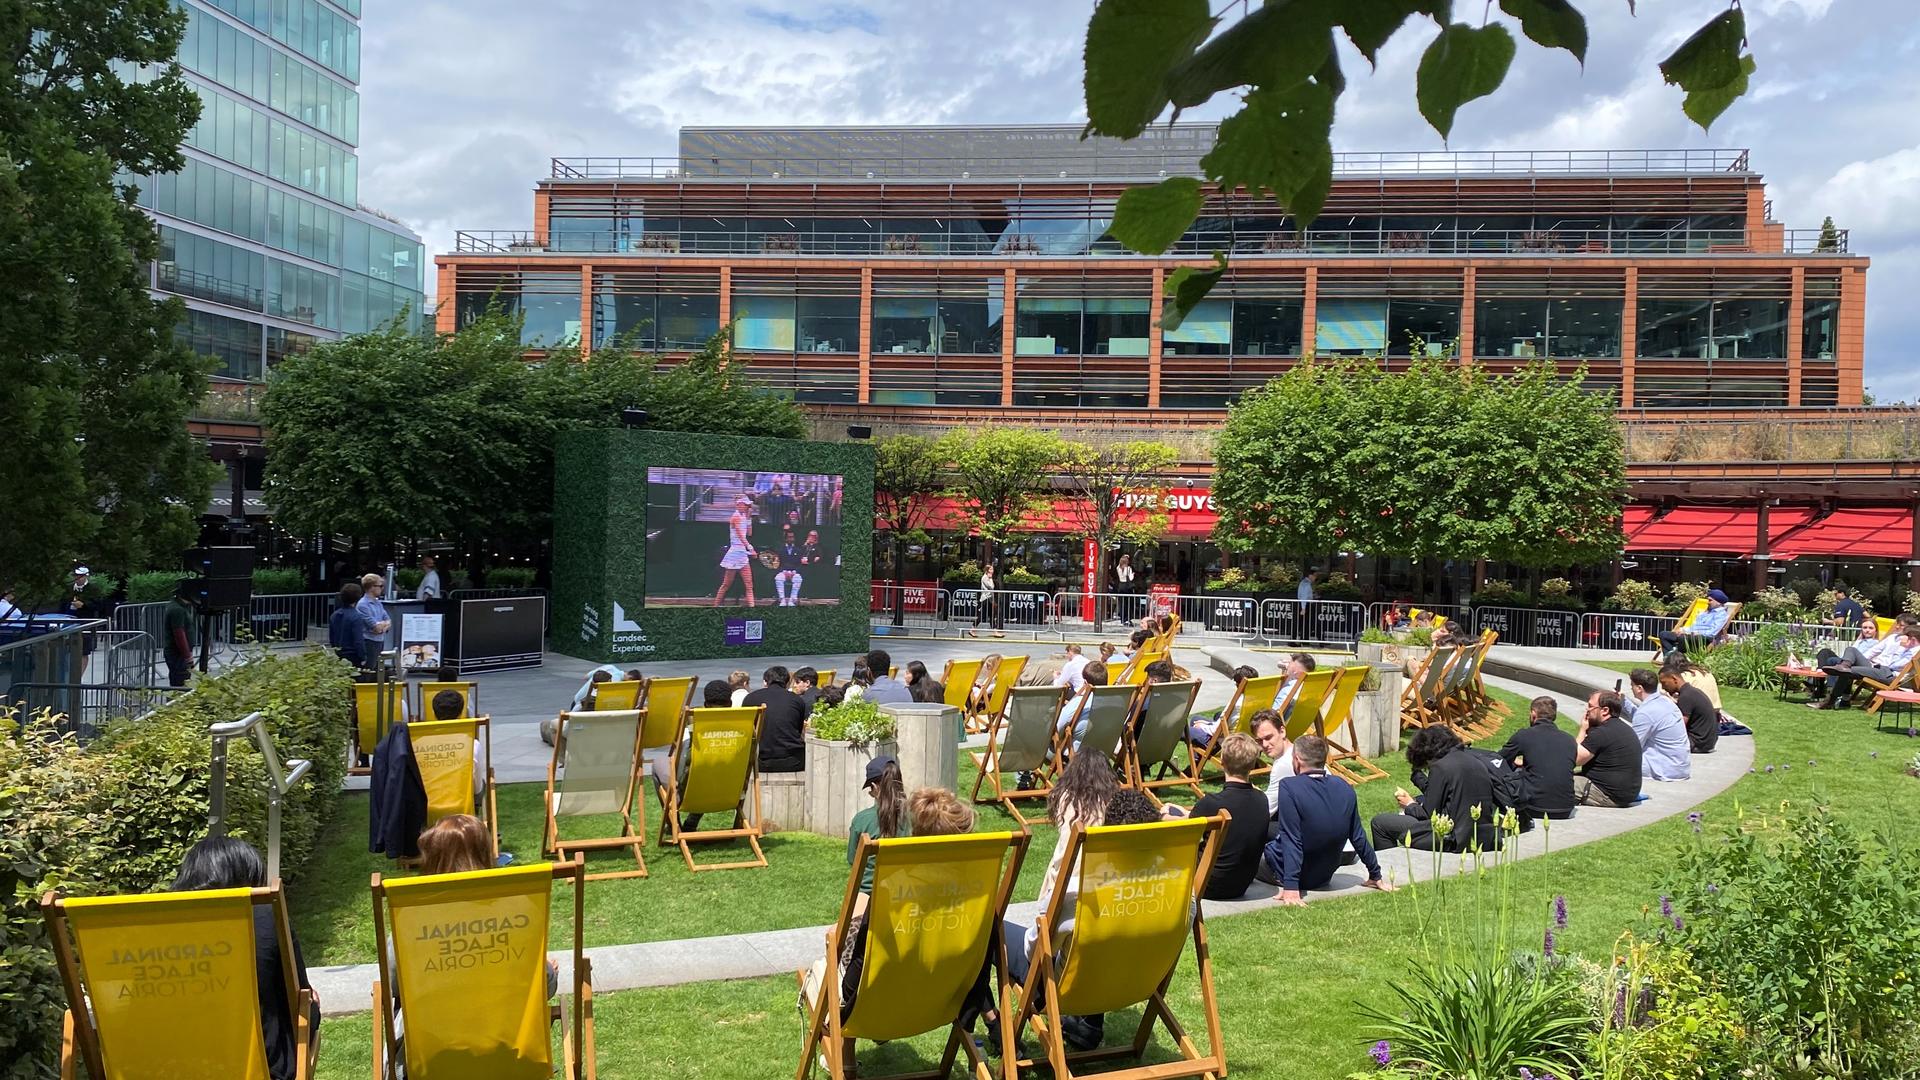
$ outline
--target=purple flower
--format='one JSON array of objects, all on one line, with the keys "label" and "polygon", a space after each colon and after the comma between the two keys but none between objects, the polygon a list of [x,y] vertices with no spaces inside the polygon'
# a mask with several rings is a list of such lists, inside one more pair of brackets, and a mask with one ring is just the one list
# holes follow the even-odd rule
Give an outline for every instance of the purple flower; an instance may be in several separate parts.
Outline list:
[{"label": "purple flower", "polygon": [[1523,1066],[1519,1070],[1519,1080],[1535,1080],[1534,1074],[1527,1067]]},{"label": "purple flower", "polygon": [[1772,774],[1775,770],[1775,765],[1770,764],[1765,767],[1765,772],[1768,774]]},{"label": "purple flower", "polygon": [[1566,928],[1568,924],[1568,912],[1566,898],[1562,895],[1556,895],[1553,907],[1553,917],[1555,925],[1560,928]]},{"label": "purple flower", "polygon": [[1684,921],[1680,916],[1676,915],[1671,918],[1675,931],[1679,931],[1684,929]]},{"label": "purple flower", "polygon": [[1687,819],[1691,825],[1693,831],[1697,834],[1702,831],[1702,821],[1703,815],[1697,811],[1688,814]]},{"label": "purple flower", "polygon": [[1908,727],[1907,731],[1908,737],[1914,737],[1920,734],[1920,728]]},{"label": "purple flower", "polygon": [[1392,1060],[1390,1043],[1384,1039],[1375,1043],[1369,1053],[1378,1066],[1383,1067],[1388,1066]]},{"label": "purple flower", "polygon": [[1672,903],[1670,896],[1663,895],[1660,900],[1661,915],[1666,918],[1672,919],[1674,914]]},{"label": "purple flower", "polygon": [[1611,1020],[1612,1026],[1618,1029],[1624,1028],[1626,1019],[1626,1007],[1627,991],[1626,986],[1623,984],[1617,987],[1613,1005]]},{"label": "purple flower", "polygon": [[1544,934],[1543,945],[1543,956],[1549,960],[1555,955],[1555,936],[1552,930],[1548,929]]},{"label": "purple flower", "polygon": [[1716,894],[1720,891],[1716,883],[1708,883],[1706,887],[1710,894]]}]

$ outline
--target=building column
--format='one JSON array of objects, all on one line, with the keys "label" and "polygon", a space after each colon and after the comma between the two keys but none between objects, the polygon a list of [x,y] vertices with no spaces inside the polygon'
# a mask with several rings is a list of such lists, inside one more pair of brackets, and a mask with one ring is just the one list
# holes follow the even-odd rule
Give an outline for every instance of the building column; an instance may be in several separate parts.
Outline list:
[{"label": "building column", "polygon": [[1756,524],[1756,532],[1754,553],[1751,560],[1752,568],[1752,591],[1756,593],[1767,587],[1770,564],[1770,531],[1769,524],[1771,499],[1763,490],[1760,494]]},{"label": "building column", "polygon": [[593,304],[593,265],[589,263],[581,266],[580,338],[579,347],[583,358],[590,356],[593,346],[593,326],[592,322]]},{"label": "building column", "polygon": [[549,231],[550,193],[543,188],[537,188],[534,194],[534,213],[533,238],[536,246],[542,248],[547,246]]},{"label": "building column", "polygon": [[[722,265],[719,269],[719,285],[718,322],[722,329],[730,329],[732,315],[731,304],[732,266]],[[728,334],[728,347],[730,352],[733,345],[731,332]]]},{"label": "building column", "polygon": [[1162,295],[1165,277],[1165,267],[1155,267],[1152,272],[1148,356],[1148,408],[1158,408],[1161,404],[1161,364],[1163,352],[1163,333],[1160,323],[1160,312],[1164,300]]},{"label": "building column", "polygon": [[1913,518],[1910,557],[1908,564],[1910,581],[1909,588],[1920,593],[1920,499],[1916,499],[1912,504]]},{"label": "building column", "polygon": [[861,271],[860,300],[860,324],[858,334],[858,374],[857,403],[870,404],[870,390],[872,347],[872,308],[873,272],[871,267],[863,267]]},{"label": "building column", "polygon": [[1016,340],[1017,273],[1010,267],[1004,270],[1003,285],[1003,317],[1001,362],[1002,384],[1001,406],[1010,408],[1014,403],[1013,395],[1014,377],[1014,359]]},{"label": "building column", "polygon": [[1803,351],[1804,301],[1805,293],[1805,271],[1803,266],[1794,266],[1791,271],[1791,281],[1787,328],[1788,383],[1786,404],[1790,407],[1802,405]]},{"label": "building column", "polygon": [[1836,346],[1836,369],[1839,385],[1837,404],[1841,406],[1858,406],[1863,402],[1864,374],[1863,370],[1866,278],[1853,266],[1842,268],[1841,279],[1840,312]]},{"label": "building column", "polygon": [[1621,408],[1631,408],[1634,403],[1635,362],[1637,358],[1637,299],[1638,267],[1625,268],[1621,335],[1621,383],[1619,404]]},{"label": "building column", "polygon": [[[1475,316],[1477,272],[1474,266],[1466,266],[1462,272],[1461,310],[1459,324],[1459,339],[1456,359],[1464,364],[1477,356],[1475,342]],[[1394,343],[1389,342],[1389,352]]]},{"label": "building column", "polygon": [[437,305],[434,311],[435,328],[440,333],[454,333],[457,329],[457,268],[453,265],[443,262],[437,265],[437,288],[436,297]]},{"label": "building column", "polygon": [[1316,342],[1316,329],[1318,266],[1309,266],[1305,269],[1302,316],[1302,335],[1301,354],[1304,358],[1314,354]]}]

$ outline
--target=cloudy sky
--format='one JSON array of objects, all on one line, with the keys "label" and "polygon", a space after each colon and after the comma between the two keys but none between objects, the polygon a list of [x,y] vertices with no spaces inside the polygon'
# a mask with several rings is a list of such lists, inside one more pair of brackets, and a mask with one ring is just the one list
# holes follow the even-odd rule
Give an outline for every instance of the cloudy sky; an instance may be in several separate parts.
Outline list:
[{"label": "cloudy sky", "polygon": [[[628,5],[604,0],[392,0],[364,5],[361,199],[405,219],[425,236],[430,254],[451,249],[455,229],[523,229],[531,223],[531,189],[555,155],[673,155],[680,126],[1065,122],[1083,119],[1080,78],[1087,0],[650,0]],[[1525,42],[1501,91],[1460,111],[1451,145],[1455,149],[1748,147],[1788,228],[1817,228],[1826,214],[1850,231],[1853,250],[1871,256],[1866,380],[1880,401],[1919,399],[1920,283],[1920,18],[1910,0],[1749,0],[1745,5],[1758,71],[1751,93],[1703,134],[1680,113],[1681,93],[1662,84],[1655,64],[1696,26],[1726,6],[1723,0],[1640,0],[1634,17],[1626,0],[1580,0],[1594,34],[1585,71],[1568,55]],[[1440,149],[1444,144],[1414,110],[1413,70],[1436,28],[1418,18],[1390,42],[1374,72],[1349,48],[1334,141],[1340,150]],[[1219,107],[1188,118],[1218,118]]]}]

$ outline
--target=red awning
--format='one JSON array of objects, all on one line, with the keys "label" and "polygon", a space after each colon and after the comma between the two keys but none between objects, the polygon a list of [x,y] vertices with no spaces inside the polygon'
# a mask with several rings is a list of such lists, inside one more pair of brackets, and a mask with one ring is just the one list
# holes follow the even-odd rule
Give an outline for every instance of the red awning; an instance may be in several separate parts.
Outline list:
[{"label": "red awning", "polygon": [[1805,523],[1775,541],[1773,554],[1840,557],[1906,559],[1913,556],[1913,511],[1909,508],[1895,507],[1840,508],[1823,518]]},{"label": "red awning", "polygon": [[[1625,549],[1630,552],[1716,553],[1747,557],[1756,551],[1758,507],[1679,506],[1656,518],[1654,507],[1635,505],[1623,509],[1623,529],[1626,538]],[[1804,507],[1775,507],[1769,513],[1770,546],[1789,531],[1804,526],[1812,512]],[[1775,545],[1768,554],[1786,555]]]}]

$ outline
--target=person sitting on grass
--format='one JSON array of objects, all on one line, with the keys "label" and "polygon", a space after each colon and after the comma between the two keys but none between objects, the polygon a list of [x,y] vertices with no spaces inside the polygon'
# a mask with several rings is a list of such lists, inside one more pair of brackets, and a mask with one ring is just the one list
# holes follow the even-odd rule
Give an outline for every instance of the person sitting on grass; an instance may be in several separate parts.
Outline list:
[{"label": "person sitting on grass", "polygon": [[1719,736],[1719,713],[1704,690],[1686,679],[1691,667],[1683,658],[1677,658],[1661,668],[1658,678],[1662,690],[1673,697],[1684,724],[1690,753],[1697,754],[1713,753]]},{"label": "person sitting on grass", "polygon": [[[1374,815],[1371,825],[1375,849],[1384,850],[1404,845],[1415,850],[1465,852],[1476,846],[1483,851],[1498,850],[1501,841],[1496,817],[1498,808],[1488,767],[1467,751],[1456,733],[1447,726],[1429,726],[1416,731],[1405,753],[1423,796],[1416,798],[1399,788],[1393,793],[1402,810],[1398,813],[1388,812]],[[1452,824],[1444,837],[1433,827],[1433,817],[1443,814]]]},{"label": "person sitting on grass", "polygon": [[1638,801],[1642,785],[1641,742],[1623,716],[1623,703],[1619,694],[1611,691],[1596,691],[1590,695],[1576,735],[1578,772],[1574,782],[1575,800],[1581,805],[1611,808],[1629,808]]},{"label": "person sitting on grass", "polygon": [[[1278,791],[1280,783],[1296,773],[1293,745],[1285,734],[1285,721],[1278,711],[1271,709],[1259,710],[1251,719],[1250,727],[1255,740],[1270,763],[1269,779],[1265,794],[1270,822],[1277,821],[1279,800]],[[1277,826],[1269,824],[1267,837],[1270,841],[1276,834]]]},{"label": "person sitting on grass", "polygon": [[1390,893],[1394,887],[1384,879],[1374,849],[1367,841],[1352,785],[1327,773],[1328,742],[1318,735],[1306,734],[1293,745],[1294,764],[1298,771],[1279,785],[1278,835],[1264,846],[1263,857],[1254,862],[1264,880],[1281,887],[1280,902],[1290,906],[1304,905],[1304,891],[1326,888],[1335,870],[1347,861],[1344,851],[1349,846],[1368,871],[1365,887]]},{"label": "person sitting on grass", "polygon": [[[253,905],[254,954],[261,1026],[270,1080],[292,1080],[297,1075],[298,1057],[294,1036],[295,1027],[287,994],[276,919],[270,905]],[[269,886],[264,860],[252,845],[231,837],[208,837],[193,845],[186,853],[169,891],[182,892],[245,888],[263,888]],[[298,939],[289,927],[292,962],[301,989],[312,989]],[[309,1015],[310,1030],[318,1033],[321,1018],[317,994]]]},{"label": "person sitting on grass", "polygon": [[1628,720],[1641,745],[1642,774],[1647,778],[1660,781],[1682,781],[1690,779],[1689,741],[1685,723],[1674,700],[1661,691],[1658,677],[1651,669],[1637,668],[1628,674],[1633,703]]},{"label": "person sitting on grass", "polygon": [[[1188,739],[1191,744],[1197,747],[1204,747],[1210,744],[1219,725],[1225,718],[1225,709],[1213,715],[1195,718],[1189,725]],[[1235,681],[1238,694],[1244,694],[1247,681],[1259,676],[1257,670],[1250,665],[1240,665],[1231,671],[1231,676]]]},{"label": "person sitting on grass", "polygon": [[1217,759],[1226,777],[1220,791],[1201,796],[1190,811],[1172,802],[1162,807],[1162,815],[1169,819],[1190,816],[1209,817],[1224,809],[1231,816],[1205,887],[1205,900],[1236,900],[1242,898],[1256,876],[1268,838],[1269,813],[1262,793],[1252,787],[1249,776],[1259,760],[1259,747],[1250,736],[1236,732],[1223,738]]},{"label": "person sitting on grass", "polygon": [[1525,803],[1517,808],[1524,822],[1539,817],[1570,812],[1574,805],[1573,776],[1578,749],[1573,737],[1557,726],[1558,704],[1554,697],[1543,695],[1531,700],[1529,710],[1529,725],[1512,736],[1500,751],[1501,756],[1516,773],[1526,790]]},{"label": "person sitting on grass", "polygon": [[[971,833],[975,818],[973,810],[945,788],[918,788],[904,802],[904,835],[926,837]],[[872,884],[870,862],[837,960],[843,1020],[851,1015],[863,972],[866,942],[866,909]],[[810,1017],[822,991],[828,958],[821,956],[804,973],[798,1003],[802,1015]],[[969,996],[969,1013],[979,1015],[976,1005],[988,997],[984,976]],[[859,832],[850,836],[849,859],[857,848]],[[988,1031],[997,1030],[998,1017],[993,1016]],[[894,783],[898,784],[898,767],[893,765]],[[832,944],[829,930],[827,944]]]}]

